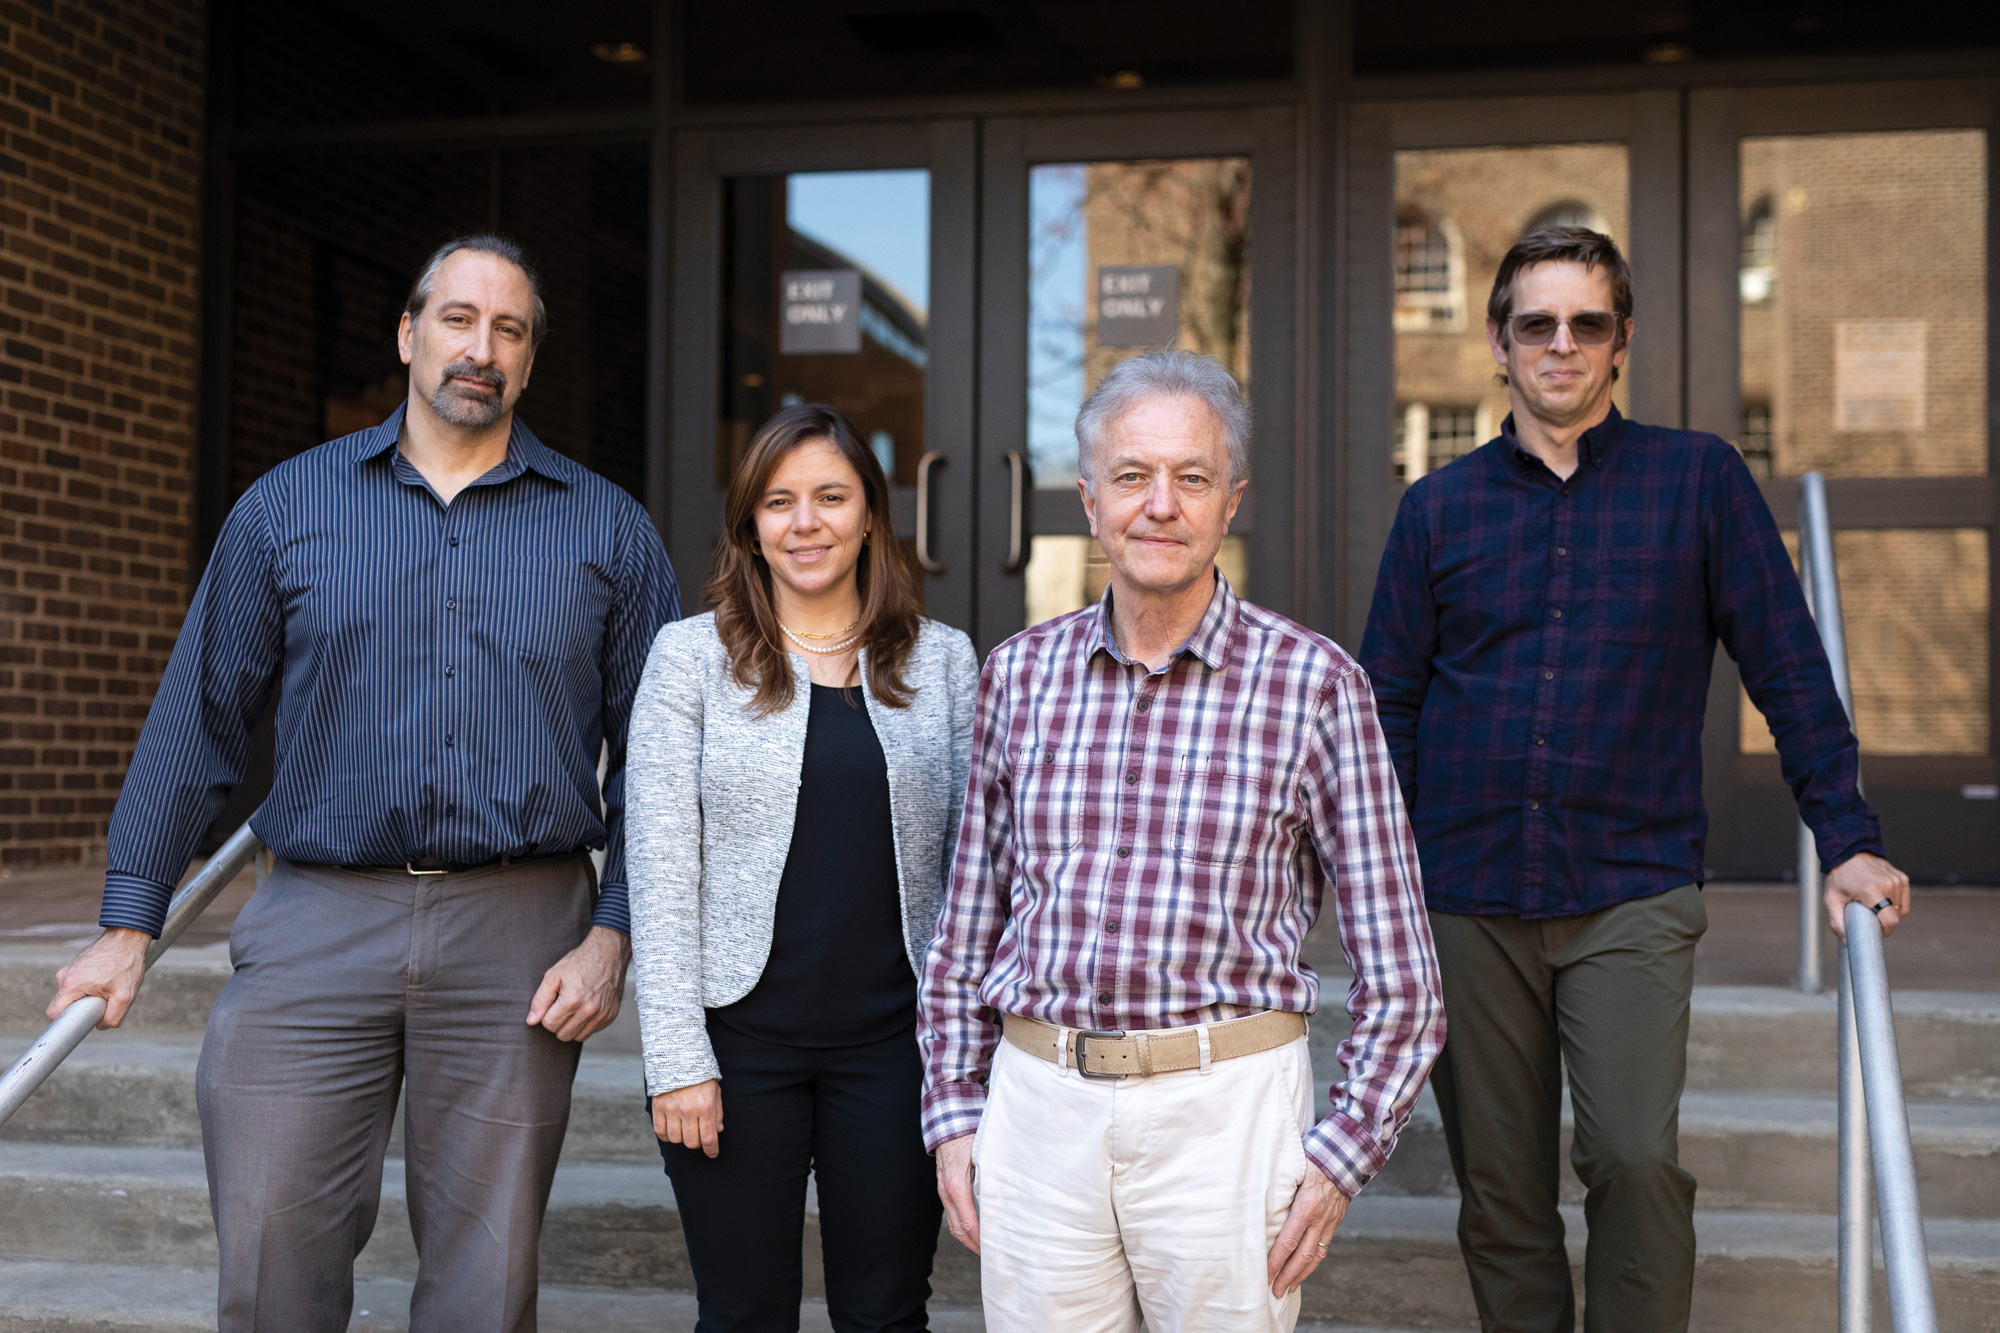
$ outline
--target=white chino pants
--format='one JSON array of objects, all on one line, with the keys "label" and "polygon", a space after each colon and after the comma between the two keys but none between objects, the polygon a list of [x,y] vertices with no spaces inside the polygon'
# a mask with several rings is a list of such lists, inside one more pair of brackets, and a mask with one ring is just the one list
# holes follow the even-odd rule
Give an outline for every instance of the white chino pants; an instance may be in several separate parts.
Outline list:
[{"label": "white chino pants", "polygon": [[981,1278],[987,1333],[1136,1333],[1143,1325],[1155,1333],[1289,1333],[1298,1318],[1301,1297],[1273,1298],[1267,1278],[1268,1254],[1308,1169],[1301,1138],[1312,1122],[1312,1072],[1304,1038],[1274,1050],[1212,1064],[1210,1068],[1099,1082],[1037,1058],[1001,1040],[974,1150],[981,1239]]}]

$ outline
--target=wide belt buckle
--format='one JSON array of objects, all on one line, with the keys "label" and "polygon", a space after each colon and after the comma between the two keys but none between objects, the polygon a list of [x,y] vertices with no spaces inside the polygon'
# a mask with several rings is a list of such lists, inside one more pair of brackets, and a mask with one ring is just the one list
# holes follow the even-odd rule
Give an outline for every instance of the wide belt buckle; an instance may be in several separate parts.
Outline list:
[{"label": "wide belt buckle", "polygon": [[450,873],[450,867],[434,868],[419,868],[415,866],[413,860],[406,860],[405,869],[410,876],[422,876],[441,875]]},{"label": "wide belt buckle", "polygon": [[1074,1031],[1072,1042],[1072,1059],[1077,1072],[1086,1078],[1107,1081],[1119,1081],[1129,1076],[1124,1073],[1106,1073],[1089,1071],[1086,1062],[1086,1043],[1091,1040],[1120,1040],[1127,1035],[1123,1030],[1113,1031]]}]

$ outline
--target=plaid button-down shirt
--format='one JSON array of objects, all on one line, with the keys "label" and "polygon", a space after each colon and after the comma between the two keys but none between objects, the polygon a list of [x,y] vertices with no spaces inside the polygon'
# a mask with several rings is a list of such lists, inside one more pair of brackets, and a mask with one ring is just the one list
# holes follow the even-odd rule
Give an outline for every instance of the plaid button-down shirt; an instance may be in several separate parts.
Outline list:
[{"label": "plaid button-down shirt", "polygon": [[1589,913],[1705,879],[1701,735],[1718,640],[1738,663],[1748,694],[1771,724],[1783,770],[1827,869],[1862,851],[1884,854],[1878,819],[1859,794],[1857,746],[1779,531],[1741,455],[1720,437],[1632,423],[1615,410],[1579,439],[1579,466],[1566,481],[1518,444],[1509,416],[1500,437],[1410,486],[1394,519],[1362,648],[1420,849],[1429,907],[1440,912],[1550,918]]},{"label": "plaid button-down shirt", "polygon": [[1385,1162],[1444,1038],[1441,997],[1412,839],[1365,673],[1333,643],[1238,597],[1218,572],[1212,603],[1188,643],[1158,672],[1123,657],[1110,631],[1109,600],[1018,634],[993,653],[982,676],[968,794],[947,899],[922,977],[920,1042],[927,1068],[922,1117],[928,1147],[976,1130],[1002,1014],[1019,1014],[1068,1029],[1147,1029],[1192,1025],[1271,1009],[1312,1013],[1319,979],[1301,959],[1301,945],[1331,889],[1344,951],[1355,975],[1346,1006],[1357,1022],[1339,1054],[1347,1077],[1332,1088],[1332,1112],[1305,1135],[1305,1153],[1344,1193],[1355,1194]]}]

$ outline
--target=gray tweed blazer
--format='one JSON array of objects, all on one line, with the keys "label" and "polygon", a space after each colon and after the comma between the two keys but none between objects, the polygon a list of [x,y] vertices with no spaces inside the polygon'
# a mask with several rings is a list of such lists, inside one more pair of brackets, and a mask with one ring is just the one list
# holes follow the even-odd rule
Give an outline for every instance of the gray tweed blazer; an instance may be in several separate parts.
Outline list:
[{"label": "gray tweed blazer", "polygon": [[[666,625],[653,644],[633,708],[628,736],[625,826],[636,988],[648,1093],[660,1093],[720,1076],[706,1032],[704,1008],[725,1006],[749,994],[769,958],[779,884],[792,841],[810,705],[809,671],[804,655],[791,654],[797,687],[790,707],[761,720],[746,709],[752,694],[734,682],[711,613]],[[918,975],[939,913],[960,819],[968,774],[979,665],[966,634],[926,619],[904,672],[913,700],[904,710],[884,706],[863,684],[866,708],[886,757],[906,952]]]}]

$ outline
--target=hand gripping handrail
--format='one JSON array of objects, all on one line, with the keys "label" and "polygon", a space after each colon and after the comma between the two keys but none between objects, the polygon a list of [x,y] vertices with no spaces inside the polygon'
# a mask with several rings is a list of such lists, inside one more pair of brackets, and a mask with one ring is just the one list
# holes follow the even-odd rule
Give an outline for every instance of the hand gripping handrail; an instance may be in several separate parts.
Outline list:
[{"label": "hand gripping handrail", "polygon": [[[0,1079],[0,1125],[4,1125],[27,1099],[94,1028],[105,1014],[106,1004],[101,997],[87,996],[72,1002]],[[161,933],[146,950],[145,964],[148,969],[259,852],[262,844],[246,822],[172,899]]]},{"label": "hand gripping handrail", "polygon": [[[1894,1333],[1936,1333],[1936,1322],[1879,920],[1865,905],[1849,902],[1844,915],[1846,942],[1839,948],[1838,1005],[1838,1327],[1841,1333],[1868,1333],[1872,1320],[1872,1240],[1868,1214],[1872,1167]],[[1824,479],[1810,472],[1802,478],[1798,541],[1802,578],[1841,703],[1851,722],[1854,712],[1835,557]],[[1799,988],[1811,993],[1820,989],[1820,868],[1813,836],[1801,821],[1799,840]]]}]

